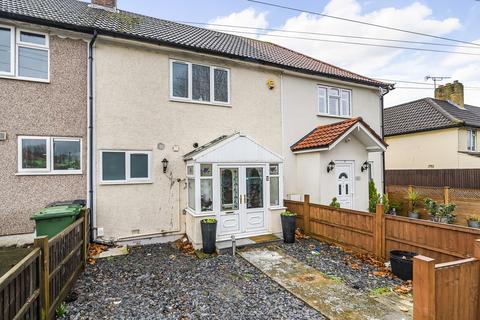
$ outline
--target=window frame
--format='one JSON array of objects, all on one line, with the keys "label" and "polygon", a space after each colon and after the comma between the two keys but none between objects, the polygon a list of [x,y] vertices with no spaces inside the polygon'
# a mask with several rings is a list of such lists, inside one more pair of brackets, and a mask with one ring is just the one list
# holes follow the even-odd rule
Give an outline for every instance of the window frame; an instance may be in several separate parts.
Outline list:
[{"label": "window frame", "polygon": [[[15,77],[16,79],[32,81],[45,82],[50,82],[50,45],[49,34],[44,32],[33,31],[28,29],[16,28],[15,45]],[[19,49],[20,47],[39,50],[47,51],[47,79],[40,78],[21,76],[19,74]],[[24,42],[20,40],[20,36],[22,32],[28,33],[45,36],[45,45],[41,45],[28,42]]]},{"label": "window frame", "polygon": [[[340,87],[334,87],[321,84],[317,84],[317,115],[322,116],[342,118],[348,118],[352,117],[353,111],[353,107],[352,103],[353,99],[353,90]],[[342,114],[342,100],[343,102],[342,94],[347,91],[349,95],[348,104],[349,102],[349,114]],[[331,96],[338,100],[338,113],[334,114],[330,114],[330,98]],[[325,101],[325,112],[322,112],[320,106],[320,101],[322,97],[320,93],[320,89],[326,90]],[[339,95],[331,95],[329,91],[338,90]]]},{"label": "window frame", "polygon": [[[230,69],[223,67],[212,65],[205,64],[201,63],[195,63],[182,60],[171,59],[169,64],[170,68],[169,76],[170,75],[169,83],[170,87],[169,91],[170,95],[170,100],[177,101],[195,103],[201,104],[216,105],[229,106],[231,102],[231,88]],[[201,101],[193,99],[193,79],[192,66],[194,65],[208,67],[210,71],[210,101]],[[187,97],[178,97],[173,95],[173,63],[185,64],[187,65],[188,75],[187,73],[188,84],[187,93]],[[215,70],[222,70],[227,72],[227,102],[215,100],[215,89],[214,84]]]},{"label": "window frame", "polygon": [[467,132],[467,151],[474,152],[478,151],[477,150],[477,130],[473,129],[468,129]]},{"label": "window frame", "polygon": [[[22,136],[17,137],[17,175],[68,175],[83,174],[83,147],[82,138],[68,137],[39,136]],[[54,170],[54,141],[63,141],[80,142],[80,169],[68,170]],[[46,140],[46,157],[47,167],[38,169],[34,168],[23,168],[22,164],[23,160],[22,155],[22,142],[24,139],[41,140]]]},{"label": "window frame", "polygon": [[[128,150],[108,149],[100,150],[100,160],[99,181],[101,185],[127,184],[146,184],[153,183],[152,172],[152,151],[148,150],[144,151],[140,150]],[[125,159],[125,180],[103,180],[103,153],[110,152],[124,153]],[[146,154],[148,157],[148,178],[131,178],[131,169],[130,167],[131,163],[131,159],[130,154]]]},{"label": "window frame", "polygon": [[15,64],[16,66],[15,60],[15,56],[16,52],[15,47],[15,39],[16,35],[15,31],[15,27],[6,25],[0,24],[0,28],[9,29],[10,31],[10,72],[0,71],[0,75],[2,76],[6,76],[11,77],[15,75]]},{"label": "window frame", "polygon": [[[199,196],[200,201],[199,212],[202,214],[211,213],[215,211],[214,204],[215,204],[215,200],[214,181],[214,170],[213,163],[200,163],[200,170],[198,184],[194,174],[193,178],[196,184],[197,184],[199,189],[200,197]],[[201,198],[202,192],[202,180],[211,180],[212,192],[212,209],[210,210],[202,210]],[[211,167],[211,175],[207,176],[203,176],[201,170],[202,165],[210,165]]]}]

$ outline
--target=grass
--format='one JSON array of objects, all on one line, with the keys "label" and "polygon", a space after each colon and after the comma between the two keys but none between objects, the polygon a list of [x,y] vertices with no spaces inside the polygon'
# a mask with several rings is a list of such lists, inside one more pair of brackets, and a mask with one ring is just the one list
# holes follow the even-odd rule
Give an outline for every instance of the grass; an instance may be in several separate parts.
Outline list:
[{"label": "grass", "polygon": [[391,289],[387,287],[380,287],[371,290],[369,295],[375,297],[383,296],[388,294],[391,293]]},{"label": "grass", "polygon": [[56,317],[60,317],[58,318],[65,316],[67,312],[67,309],[65,303],[62,302],[56,309],[55,311]]}]

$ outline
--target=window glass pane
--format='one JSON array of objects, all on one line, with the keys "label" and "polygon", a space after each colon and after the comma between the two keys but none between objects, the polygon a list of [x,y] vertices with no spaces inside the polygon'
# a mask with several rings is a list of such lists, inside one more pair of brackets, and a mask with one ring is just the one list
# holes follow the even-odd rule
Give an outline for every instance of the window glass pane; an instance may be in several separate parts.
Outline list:
[{"label": "window glass pane", "polygon": [[188,65],[183,63],[173,62],[172,65],[173,70],[172,71],[172,83],[173,89],[172,87],[173,96],[178,97],[188,98]]},{"label": "window glass pane", "polygon": [[253,208],[263,208],[263,168],[246,168],[246,195],[247,207],[248,209]]},{"label": "window glass pane", "polygon": [[194,210],[195,210],[195,180],[193,179],[188,179],[188,207]]},{"label": "window glass pane", "polygon": [[220,170],[221,180],[220,182],[221,186],[221,211],[238,210],[239,206],[239,192],[238,169],[236,168],[223,168]]},{"label": "window glass pane", "polygon": [[44,50],[21,47],[18,47],[18,70],[19,76],[26,77],[42,79],[48,79],[48,51]]},{"label": "window glass pane", "polygon": [[279,168],[278,164],[271,164],[269,168],[270,170],[270,175],[278,175],[279,173]]},{"label": "window glass pane", "polygon": [[212,179],[201,179],[201,211],[212,211],[213,209],[213,196],[212,198],[213,192],[212,183]]},{"label": "window glass pane", "polygon": [[47,141],[44,139],[22,139],[22,168],[27,169],[47,169]]},{"label": "window glass pane", "polygon": [[200,101],[210,101],[210,67],[198,65],[192,65],[192,99]]},{"label": "window glass pane", "polygon": [[21,31],[20,34],[20,41],[22,42],[26,42],[34,44],[42,45],[46,45],[46,37],[47,36],[34,33],[27,32]]},{"label": "window glass pane", "polygon": [[279,205],[279,177],[270,177],[270,205],[275,206]]},{"label": "window glass pane", "polygon": [[11,30],[9,29],[4,28],[0,28],[0,72],[10,72],[11,70]]},{"label": "window glass pane", "polygon": [[226,70],[218,69],[214,69],[214,99],[215,101],[224,102],[228,102],[228,73]]},{"label": "window glass pane", "polygon": [[349,116],[350,114],[350,92],[348,91],[342,91],[341,110],[341,115]]},{"label": "window glass pane", "polygon": [[212,165],[210,164],[201,164],[201,176],[212,176]]},{"label": "window glass pane", "polygon": [[115,180],[126,180],[125,171],[125,152],[102,152],[102,178],[104,181]]},{"label": "window glass pane", "polygon": [[330,88],[329,90],[329,94],[330,96],[334,96],[338,97],[340,93],[339,89]]},{"label": "window glass pane", "polygon": [[327,113],[327,89],[322,87],[320,87],[318,88],[319,98],[319,113]]},{"label": "window glass pane", "polygon": [[142,154],[132,153],[134,154],[130,154],[130,178],[149,178],[148,158],[148,154]]},{"label": "window glass pane", "polygon": [[81,163],[80,152],[80,141],[70,141],[54,140],[53,145],[53,160],[54,170],[80,170],[81,168],[80,161]]},{"label": "window glass pane", "polygon": [[329,114],[332,115],[338,115],[339,113],[339,98],[331,97],[329,99]]}]

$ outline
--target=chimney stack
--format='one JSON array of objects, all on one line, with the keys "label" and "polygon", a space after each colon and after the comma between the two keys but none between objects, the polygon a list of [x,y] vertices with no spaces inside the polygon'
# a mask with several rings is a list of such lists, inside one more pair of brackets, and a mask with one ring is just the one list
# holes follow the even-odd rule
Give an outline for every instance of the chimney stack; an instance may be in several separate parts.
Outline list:
[{"label": "chimney stack", "polygon": [[460,108],[464,108],[464,89],[463,84],[456,80],[452,83],[447,83],[446,85],[442,85],[438,86],[435,90],[435,99],[438,99],[452,102]]},{"label": "chimney stack", "polygon": [[91,0],[91,3],[93,7],[101,7],[110,10],[116,10],[117,6],[117,0]]}]

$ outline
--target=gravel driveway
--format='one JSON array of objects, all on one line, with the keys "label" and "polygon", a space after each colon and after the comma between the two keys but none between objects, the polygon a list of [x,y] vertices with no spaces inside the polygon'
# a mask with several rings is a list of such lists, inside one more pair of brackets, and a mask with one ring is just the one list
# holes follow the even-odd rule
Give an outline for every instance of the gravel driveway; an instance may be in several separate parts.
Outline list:
[{"label": "gravel driveway", "polygon": [[163,244],[131,248],[129,256],[98,260],[96,265],[88,267],[84,275],[79,278],[73,290],[78,294],[78,299],[74,302],[67,304],[67,318],[74,319],[324,319],[322,316],[286,291],[240,257],[234,258],[229,255],[222,255],[214,258],[202,260],[184,255],[170,244]]}]

